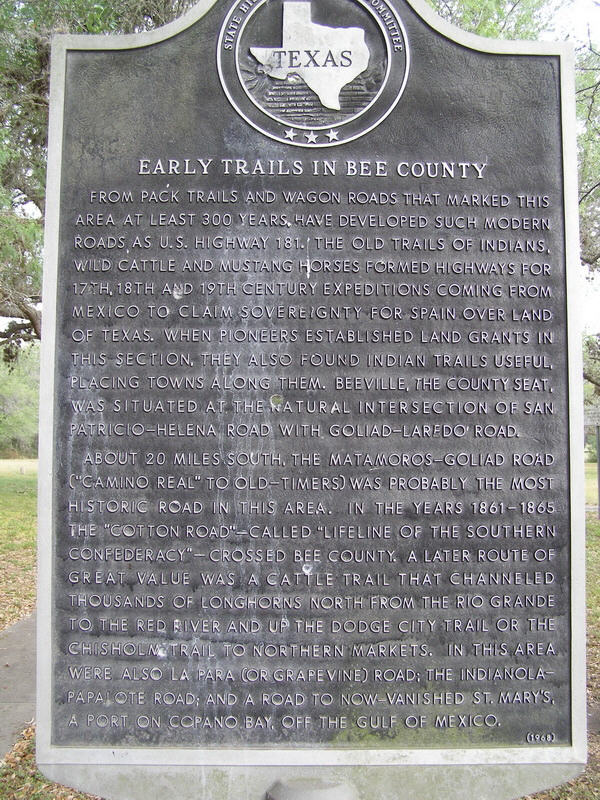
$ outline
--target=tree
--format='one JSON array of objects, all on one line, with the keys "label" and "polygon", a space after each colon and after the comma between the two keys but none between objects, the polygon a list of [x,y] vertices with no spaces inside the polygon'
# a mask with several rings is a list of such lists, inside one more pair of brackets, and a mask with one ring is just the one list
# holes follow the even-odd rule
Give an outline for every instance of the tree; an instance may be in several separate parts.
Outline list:
[{"label": "tree", "polygon": [[581,247],[582,261],[592,270],[600,270],[600,51],[589,36],[588,43],[578,49],[577,100],[578,115],[582,131],[578,140]]},{"label": "tree", "polygon": [[0,330],[0,346],[4,362],[14,363],[24,343],[41,337],[41,251],[44,219],[49,89],[50,41],[53,33],[128,33],[151,29],[163,25],[184,13],[193,4],[193,0],[0,0],[0,316],[16,318]]},{"label": "tree", "polygon": [[441,17],[464,30],[486,37],[509,39],[536,39],[543,30],[547,29],[547,22],[564,3],[563,0],[428,0]]},{"label": "tree", "polygon": [[600,335],[593,336],[585,336],[583,346],[583,371],[584,379],[590,384],[591,390],[586,393],[586,402],[597,403],[600,401]]}]

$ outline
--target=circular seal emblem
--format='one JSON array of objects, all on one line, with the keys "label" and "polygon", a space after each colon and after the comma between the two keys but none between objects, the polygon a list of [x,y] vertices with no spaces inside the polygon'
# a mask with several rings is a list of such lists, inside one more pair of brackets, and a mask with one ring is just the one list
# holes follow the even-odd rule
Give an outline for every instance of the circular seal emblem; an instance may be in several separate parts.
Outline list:
[{"label": "circular seal emblem", "polygon": [[409,66],[409,54],[405,30],[394,8],[383,0],[237,0],[222,25],[217,47],[217,66],[223,89],[234,108],[250,125],[272,139],[291,145],[310,148],[335,146],[355,139],[369,132],[388,116],[398,102],[406,84]]}]

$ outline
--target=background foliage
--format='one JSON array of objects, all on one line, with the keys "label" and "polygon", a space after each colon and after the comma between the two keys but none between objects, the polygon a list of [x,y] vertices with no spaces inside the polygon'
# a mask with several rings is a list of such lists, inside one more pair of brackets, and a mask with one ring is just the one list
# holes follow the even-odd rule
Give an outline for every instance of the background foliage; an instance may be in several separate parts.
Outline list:
[{"label": "background foliage", "polygon": [[38,435],[39,347],[36,343],[26,347],[14,368],[0,361],[0,458],[12,458],[17,456],[35,457],[37,453]]}]

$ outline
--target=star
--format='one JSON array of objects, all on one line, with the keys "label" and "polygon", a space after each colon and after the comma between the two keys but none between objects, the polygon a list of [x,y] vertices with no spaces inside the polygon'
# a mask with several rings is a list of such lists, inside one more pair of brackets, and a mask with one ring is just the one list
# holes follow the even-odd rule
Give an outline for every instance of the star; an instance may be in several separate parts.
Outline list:
[{"label": "star", "polygon": [[317,141],[317,137],[314,131],[309,131],[309,132],[305,134],[305,137],[309,143],[316,143]]},{"label": "star", "polygon": [[293,141],[297,134],[296,133],[293,128],[292,128],[285,130],[285,138],[290,140]]},{"label": "star", "polygon": [[326,135],[330,142],[339,140],[338,139],[338,132],[333,130],[330,130]]}]

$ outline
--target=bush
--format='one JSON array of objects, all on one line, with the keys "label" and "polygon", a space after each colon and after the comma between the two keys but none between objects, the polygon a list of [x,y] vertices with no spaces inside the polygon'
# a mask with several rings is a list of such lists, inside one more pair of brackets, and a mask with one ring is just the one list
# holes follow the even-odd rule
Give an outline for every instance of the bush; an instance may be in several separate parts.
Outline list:
[{"label": "bush", "polygon": [[30,346],[21,353],[16,363],[8,364],[0,362],[0,458],[36,457],[38,444],[39,345],[35,344]]}]

